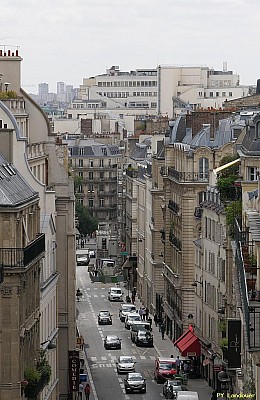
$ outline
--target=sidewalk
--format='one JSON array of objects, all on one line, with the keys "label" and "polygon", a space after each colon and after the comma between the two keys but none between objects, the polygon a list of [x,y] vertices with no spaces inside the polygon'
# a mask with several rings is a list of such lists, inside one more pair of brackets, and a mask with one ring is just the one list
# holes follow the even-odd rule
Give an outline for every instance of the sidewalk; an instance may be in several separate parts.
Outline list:
[{"label": "sidewalk", "polygon": [[[154,347],[160,357],[169,357],[172,355],[177,358],[177,355],[181,356],[181,355],[168,336],[165,333],[165,339],[162,341],[161,334],[159,331],[159,327],[155,326],[153,321],[152,327],[153,331],[154,343]],[[202,379],[189,379],[187,386],[188,390],[198,392],[200,400],[210,400],[212,394],[213,388],[209,387],[206,381]],[[138,309],[143,305],[137,297],[135,303]]]}]

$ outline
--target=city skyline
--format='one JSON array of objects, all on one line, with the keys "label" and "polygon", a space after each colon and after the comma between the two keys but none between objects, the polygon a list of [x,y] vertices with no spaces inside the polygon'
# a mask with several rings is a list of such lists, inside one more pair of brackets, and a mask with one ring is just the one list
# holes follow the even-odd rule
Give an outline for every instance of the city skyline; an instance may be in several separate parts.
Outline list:
[{"label": "city skyline", "polygon": [[[260,4],[255,0],[214,0],[210,2],[206,0],[195,0],[177,1],[164,0],[163,5],[157,0],[145,0],[141,3],[137,0],[128,1],[111,0],[108,4],[106,0],[95,1],[91,0],[76,0],[72,3],[67,0],[45,1],[40,0],[37,4],[29,0],[23,1],[23,7],[16,1],[4,3],[1,9],[5,17],[1,23],[0,44],[10,48],[19,47],[19,54],[23,57],[22,86],[28,92],[37,93],[39,83],[48,82],[50,92],[55,92],[57,82],[62,81],[77,87],[81,84],[84,78],[105,73],[106,69],[114,65],[119,65],[121,70],[127,71],[142,68],[154,68],[158,65],[203,65],[222,71],[223,62],[227,62],[228,69],[240,74],[240,83],[244,85],[255,85],[259,77],[258,66],[258,56],[260,44],[257,40],[259,31],[257,18],[260,10]],[[248,18],[250,18],[250,28],[248,28]]]}]

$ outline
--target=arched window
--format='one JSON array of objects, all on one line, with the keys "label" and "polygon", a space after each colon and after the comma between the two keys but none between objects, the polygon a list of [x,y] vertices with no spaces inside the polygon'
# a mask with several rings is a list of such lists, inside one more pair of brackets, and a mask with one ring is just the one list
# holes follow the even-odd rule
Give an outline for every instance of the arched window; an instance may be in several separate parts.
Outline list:
[{"label": "arched window", "polygon": [[199,159],[199,177],[198,175],[199,180],[208,180],[209,174],[208,169],[209,171],[209,163],[208,158],[203,157]]}]

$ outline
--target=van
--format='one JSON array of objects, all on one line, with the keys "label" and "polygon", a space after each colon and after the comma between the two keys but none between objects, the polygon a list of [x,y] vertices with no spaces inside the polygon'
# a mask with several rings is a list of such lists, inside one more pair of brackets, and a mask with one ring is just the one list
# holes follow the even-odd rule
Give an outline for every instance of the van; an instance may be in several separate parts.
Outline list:
[{"label": "van", "polygon": [[122,301],[123,295],[122,289],[117,287],[113,287],[109,289],[108,294],[108,300],[111,301]]},{"label": "van", "polygon": [[174,378],[177,373],[177,369],[176,360],[177,359],[171,358],[158,357],[157,359],[156,357],[155,363],[154,380],[158,383],[164,383],[167,379],[171,379]]},{"label": "van", "polygon": [[177,394],[176,400],[199,400],[199,397],[197,392],[191,391],[178,391]]}]

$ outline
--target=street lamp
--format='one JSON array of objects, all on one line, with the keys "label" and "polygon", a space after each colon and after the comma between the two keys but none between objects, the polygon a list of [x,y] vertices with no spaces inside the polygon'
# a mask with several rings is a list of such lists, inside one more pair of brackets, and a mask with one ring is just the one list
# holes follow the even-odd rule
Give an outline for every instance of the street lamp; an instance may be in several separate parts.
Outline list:
[{"label": "street lamp", "polygon": [[8,86],[11,84],[9,82],[5,82],[4,84],[5,86],[5,90],[7,94],[8,88]]},{"label": "street lamp", "polygon": [[191,286],[196,287],[199,285],[197,284],[203,285],[203,282],[195,280],[191,285]]}]

